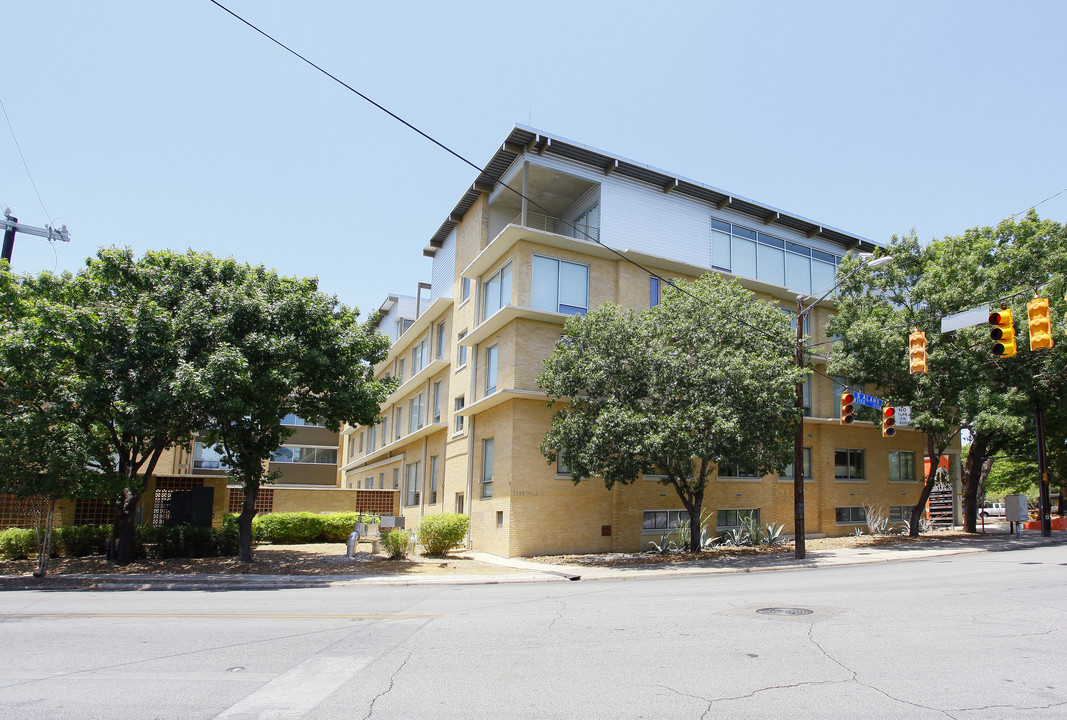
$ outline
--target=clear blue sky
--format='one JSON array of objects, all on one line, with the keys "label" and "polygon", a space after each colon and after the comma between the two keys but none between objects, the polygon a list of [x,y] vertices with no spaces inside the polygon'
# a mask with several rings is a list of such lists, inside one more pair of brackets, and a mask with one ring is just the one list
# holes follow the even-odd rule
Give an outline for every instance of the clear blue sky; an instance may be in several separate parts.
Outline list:
[{"label": "clear blue sky", "polygon": [[[297,2],[225,0],[224,4],[478,164],[487,161],[516,122],[746,196],[881,242],[914,226],[925,240],[993,223],[1067,188],[1067,81],[1067,3],[1058,1],[998,2],[581,2]],[[430,280],[430,261],[420,251],[474,178],[475,172],[205,1],[17,1],[4,4],[0,95],[50,217],[69,225],[74,242],[58,246],[20,235],[13,258],[15,271],[76,270],[100,245],[205,250],[299,275],[318,275],[323,289],[366,311],[376,308],[389,292],[414,293],[416,282]],[[29,225],[48,224],[7,127],[0,116],[0,200]],[[1067,221],[1067,192],[1038,208],[1041,215]]]}]

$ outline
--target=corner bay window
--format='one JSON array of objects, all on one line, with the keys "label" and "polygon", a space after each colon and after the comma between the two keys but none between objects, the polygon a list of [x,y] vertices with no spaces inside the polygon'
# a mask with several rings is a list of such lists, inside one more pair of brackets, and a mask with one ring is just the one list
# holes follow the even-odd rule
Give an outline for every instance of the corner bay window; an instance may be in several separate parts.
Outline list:
[{"label": "corner bay window", "polygon": [[510,262],[484,283],[484,294],[482,320],[484,321],[502,307],[510,303],[511,297],[511,264]]},{"label": "corner bay window", "polygon": [[531,304],[533,308],[568,314],[585,314],[588,308],[589,267],[585,265],[538,255],[534,255],[532,271],[532,295]]},{"label": "corner bay window", "polygon": [[278,463],[325,464],[332,465],[337,465],[337,448],[326,448],[284,445],[271,453],[271,462]]},{"label": "corner bay window", "polygon": [[864,450],[860,449],[835,449],[835,480],[865,480],[865,473]]}]

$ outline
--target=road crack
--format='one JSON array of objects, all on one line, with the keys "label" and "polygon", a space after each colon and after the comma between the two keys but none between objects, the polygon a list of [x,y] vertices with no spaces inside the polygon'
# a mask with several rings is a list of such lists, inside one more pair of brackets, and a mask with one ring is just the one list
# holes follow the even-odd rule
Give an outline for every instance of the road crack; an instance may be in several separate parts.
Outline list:
[{"label": "road crack", "polygon": [[387,688],[373,698],[368,708],[368,713],[364,716],[363,720],[369,720],[374,711],[374,707],[377,701],[386,695],[393,689],[396,677],[403,669],[413,656],[413,652],[409,652],[405,659],[391,675],[389,679],[389,683]]}]

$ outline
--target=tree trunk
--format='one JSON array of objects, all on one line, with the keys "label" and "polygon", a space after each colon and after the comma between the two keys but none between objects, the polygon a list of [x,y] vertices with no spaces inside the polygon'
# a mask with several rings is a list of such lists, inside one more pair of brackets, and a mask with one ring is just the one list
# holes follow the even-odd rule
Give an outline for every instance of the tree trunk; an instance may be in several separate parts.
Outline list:
[{"label": "tree trunk", "polygon": [[988,457],[989,447],[988,438],[983,434],[973,435],[964,473],[964,531],[970,533],[977,532],[978,503],[979,489],[982,482],[982,470]]},{"label": "tree trunk", "polygon": [[244,485],[244,496],[242,510],[238,517],[239,537],[239,561],[247,563],[253,562],[252,553],[252,521],[256,514],[255,503],[258,495],[259,483],[246,481]]},{"label": "tree trunk", "polygon": [[122,492],[117,513],[115,517],[112,535],[113,545],[112,559],[118,565],[127,565],[135,559],[136,526],[134,512],[142,496],[126,488]]},{"label": "tree trunk", "polygon": [[37,570],[33,573],[34,577],[46,577],[51,551],[52,532],[54,521],[54,514],[56,502],[55,498],[49,498],[44,520],[44,528],[40,527],[39,513],[35,513],[35,520],[37,520],[38,548],[38,563]]},{"label": "tree trunk", "polygon": [[935,446],[933,434],[927,433],[928,457],[930,457],[930,469],[918,501],[912,510],[909,532],[909,536],[918,539],[922,513],[928,501],[935,483],[937,469],[941,459],[941,453],[935,453]]}]

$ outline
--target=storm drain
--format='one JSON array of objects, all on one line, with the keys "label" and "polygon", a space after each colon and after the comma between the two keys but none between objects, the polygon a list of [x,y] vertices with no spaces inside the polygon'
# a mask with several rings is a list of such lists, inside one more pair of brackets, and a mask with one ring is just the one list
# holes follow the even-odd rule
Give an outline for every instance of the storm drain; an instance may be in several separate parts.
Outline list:
[{"label": "storm drain", "polygon": [[763,608],[756,611],[758,614],[773,615],[798,616],[813,614],[812,610],[801,608],[774,607],[772,608]]}]

